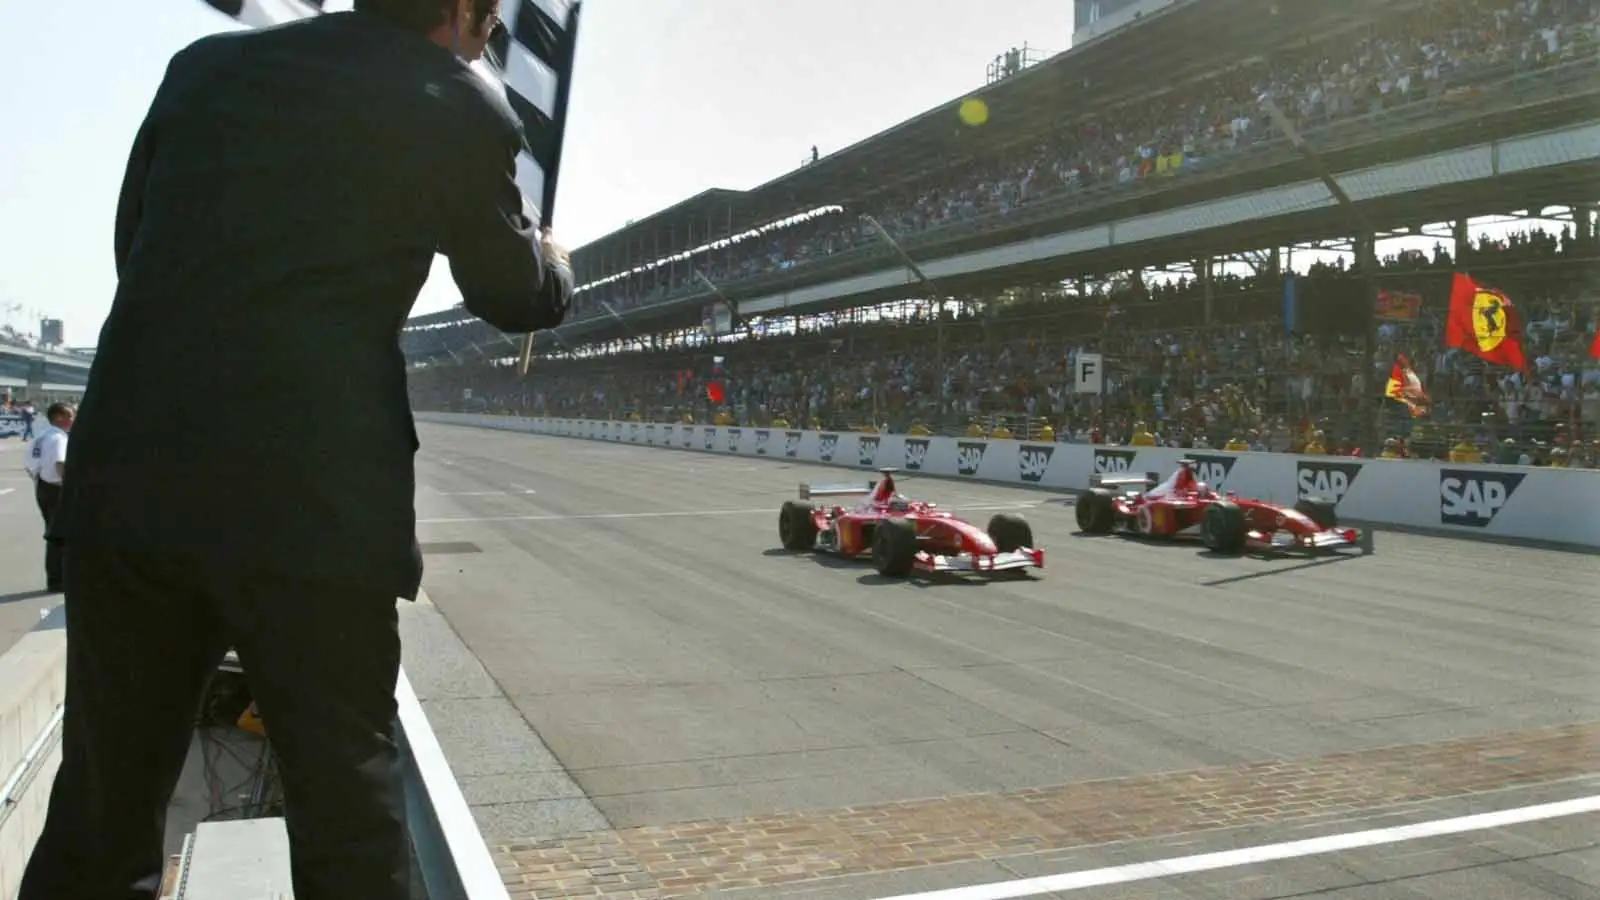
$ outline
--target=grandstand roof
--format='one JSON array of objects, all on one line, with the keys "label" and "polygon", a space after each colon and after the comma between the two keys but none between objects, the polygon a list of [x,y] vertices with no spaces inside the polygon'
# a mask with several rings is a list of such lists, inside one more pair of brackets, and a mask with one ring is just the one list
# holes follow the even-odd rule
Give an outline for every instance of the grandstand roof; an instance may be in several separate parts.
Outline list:
[{"label": "grandstand roof", "polygon": [[[580,281],[624,271],[622,260],[640,252],[637,244],[643,240],[648,259],[632,259],[632,266],[653,262],[657,238],[671,242],[660,246],[661,255],[672,255],[708,243],[712,226],[719,232],[727,227],[730,209],[733,213],[735,226],[744,225],[741,202],[748,192],[712,187],[672,206],[630,223],[584,245],[573,252],[574,264],[579,270]],[[595,269],[605,261],[606,272]]]},{"label": "grandstand roof", "polygon": [[[1063,52],[1020,73],[944,103],[913,118],[747,191],[711,189],[578,248],[573,255],[586,264],[592,253],[609,253],[631,241],[650,240],[677,221],[706,220],[707,211],[732,209],[736,228],[743,230],[826,205],[850,203],[894,183],[961,160],[981,150],[1015,141],[1038,131],[1040,110],[1091,109],[1230,66],[1300,35],[1320,36],[1395,4],[1390,0],[1345,0],[1339,3],[1283,3],[1270,0],[1175,0],[1170,6],[1106,37]],[[955,112],[967,97],[980,97],[990,108],[990,122],[980,129],[962,125]],[[1135,38],[1159,47],[1159,53],[1139,53]],[[1207,40],[1194,40],[1202,28]],[[1218,17],[1228,22],[1219,29]]]}]

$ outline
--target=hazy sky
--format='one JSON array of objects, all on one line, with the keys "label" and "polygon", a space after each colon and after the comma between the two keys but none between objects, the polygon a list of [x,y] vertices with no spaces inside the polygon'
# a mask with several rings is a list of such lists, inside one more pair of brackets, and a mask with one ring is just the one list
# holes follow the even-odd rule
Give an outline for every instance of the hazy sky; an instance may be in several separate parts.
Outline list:
[{"label": "hazy sky", "polygon": [[[574,247],[708,187],[750,188],[800,165],[814,144],[827,154],[980,86],[993,56],[1025,42],[1055,53],[1070,46],[1072,3],[1064,0],[586,0],[558,213],[560,239]],[[115,202],[127,151],[170,56],[190,41],[234,24],[198,0],[127,0],[90,4],[54,0],[32,6],[25,26],[0,31],[0,223],[0,323],[11,305],[27,310],[9,315],[9,325],[32,333],[41,314],[63,318],[68,346],[93,346],[114,291],[112,232]],[[459,301],[445,269],[437,266],[415,312],[438,310]],[[329,0],[329,9],[347,8],[350,0]]]}]

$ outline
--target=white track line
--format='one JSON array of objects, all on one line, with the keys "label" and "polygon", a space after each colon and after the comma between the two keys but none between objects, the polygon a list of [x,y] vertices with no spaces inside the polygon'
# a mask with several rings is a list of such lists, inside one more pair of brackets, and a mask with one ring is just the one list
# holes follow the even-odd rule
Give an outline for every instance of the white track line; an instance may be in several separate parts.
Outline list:
[{"label": "white track line", "polygon": [[0,496],[6,495],[14,492],[16,488],[0,488]]},{"label": "white track line", "polygon": [[1310,856],[1489,829],[1600,811],[1600,795],[1427,822],[1318,837],[1309,839],[1069,873],[910,894],[898,895],[880,900],[1004,900],[1111,885]]},{"label": "white track line", "polygon": [[609,519],[638,519],[765,514],[776,515],[777,509],[763,507],[759,509],[745,509],[686,511],[572,514],[510,516],[454,517],[418,519],[417,524],[478,523],[485,522],[526,522]]}]

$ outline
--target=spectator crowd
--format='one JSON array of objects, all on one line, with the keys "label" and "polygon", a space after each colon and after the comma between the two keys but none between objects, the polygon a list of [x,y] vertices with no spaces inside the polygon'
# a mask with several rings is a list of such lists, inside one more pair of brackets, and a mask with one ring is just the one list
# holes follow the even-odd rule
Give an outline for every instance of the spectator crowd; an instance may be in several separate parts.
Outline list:
[{"label": "spectator crowd", "polygon": [[1600,0],[1425,0],[1363,27],[1310,46],[1295,45],[1214,77],[1063,123],[1041,117],[1041,134],[1029,144],[996,150],[996,155],[940,171],[933,181],[897,189],[845,210],[766,232],[670,266],[661,266],[582,291],[574,299],[574,318],[601,315],[701,292],[696,270],[722,285],[795,267],[880,240],[858,217],[870,213],[899,241],[939,229],[1005,216],[1025,206],[1217,168],[1276,134],[1261,110],[1260,97],[1270,96],[1311,140],[1323,129],[1357,118],[1379,116],[1421,103],[1457,100],[1473,104],[1513,78],[1549,70],[1593,66],[1600,41]]},{"label": "spectator crowd", "polygon": [[[1373,402],[1398,354],[1408,357],[1431,398],[1426,415],[1414,419],[1400,403],[1388,403],[1376,422],[1384,453],[1595,466],[1600,445],[1600,365],[1586,354],[1596,315],[1595,241],[1569,231],[1559,235],[1535,231],[1470,244],[1459,260],[1444,249],[1384,259],[1377,277],[1385,294],[1405,299],[1381,325],[1370,372],[1360,330],[1308,316],[1285,319],[1285,275],[1272,269],[1151,285],[1131,283],[1079,292],[1051,289],[1028,298],[952,311],[909,302],[889,321],[858,311],[810,317],[789,334],[772,331],[700,348],[680,347],[541,361],[525,380],[500,363],[482,361],[418,370],[411,380],[417,408],[488,410],[529,414],[964,433],[1048,434],[1055,439],[1348,453],[1373,432]],[[1600,0],[1424,0],[1358,29],[1275,53],[1217,76],[1059,124],[1042,118],[1037,140],[943,171],[934,179],[700,255],[579,292],[574,315],[605,314],[699,292],[695,270],[722,284],[783,270],[871,243],[858,214],[870,213],[899,240],[1006,216],[1027,205],[1219,168],[1274,135],[1258,99],[1268,95],[1307,133],[1421,104],[1481,98],[1517,78],[1594,67],[1600,45]],[[1442,345],[1449,273],[1464,270],[1506,292],[1524,314],[1530,371],[1509,372]],[[1078,353],[1102,353],[1109,362],[1107,392],[1100,399],[1074,393],[1067,377]],[[1320,288],[1355,280],[1338,266],[1319,266],[1295,279],[1308,305]],[[712,380],[726,393],[713,405],[706,391]],[[726,371],[713,379],[714,353]]]},{"label": "spectator crowd", "polygon": [[[1132,283],[1076,296],[1045,296],[978,311],[937,315],[908,304],[903,319],[817,321],[809,328],[717,344],[550,362],[521,379],[515,369],[487,362],[430,368],[413,374],[413,398],[419,409],[481,410],[537,415],[889,430],[1038,436],[1047,425],[1056,440],[1293,450],[1352,452],[1366,435],[1375,401],[1397,356],[1407,356],[1430,397],[1429,409],[1415,419],[1402,404],[1385,402],[1379,425],[1392,454],[1459,457],[1470,447],[1492,459],[1593,466],[1600,445],[1600,362],[1587,355],[1600,308],[1600,245],[1569,230],[1557,235],[1539,229],[1475,241],[1458,261],[1441,245],[1431,255],[1409,254],[1383,259],[1377,282],[1386,295],[1415,301],[1397,304],[1378,326],[1375,367],[1366,372],[1361,329],[1292,329],[1285,318],[1285,275],[1270,271],[1148,286]],[[1443,345],[1450,273],[1463,270],[1506,293],[1522,312],[1528,372],[1513,372]],[[1109,373],[1101,397],[1073,393],[1072,365],[1079,353],[1103,353]],[[1317,297],[1316,285],[1349,284],[1354,274],[1337,265],[1320,265],[1295,278],[1300,296]],[[722,403],[710,403],[707,388],[714,381],[723,389]]]}]

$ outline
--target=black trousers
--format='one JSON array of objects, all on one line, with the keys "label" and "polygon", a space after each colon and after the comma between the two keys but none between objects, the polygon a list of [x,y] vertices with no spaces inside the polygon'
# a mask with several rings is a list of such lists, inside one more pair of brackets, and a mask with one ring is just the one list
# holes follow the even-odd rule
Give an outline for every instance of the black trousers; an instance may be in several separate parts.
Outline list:
[{"label": "black trousers", "polygon": [[277,575],[245,574],[199,560],[84,544],[74,539],[66,574],[67,672],[61,767],[54,782],[44,829],[25,872],[18,900],[154,900],[163,877],[165,814],[189,750],[195,722],[209,681],[229,646],[236,648],[269,734],[282,780],[296,900],[402,900],[409,897],[410,864],[395,738],[395,689],[400,659],[396,597]]},{"label": "black trousers", "polygon": [[36,501],[45,525],[46,558],[45,562],[47,590],[62,590],[63,582],[63,542],[53,534],[53,525],[62,494],[62,485],[47,482],[42,479],[35,479],[35,493]]}]

